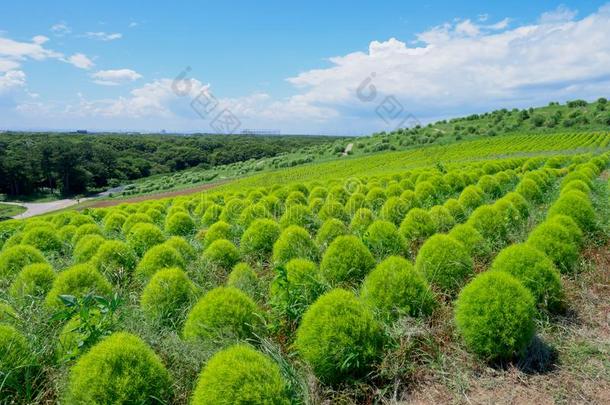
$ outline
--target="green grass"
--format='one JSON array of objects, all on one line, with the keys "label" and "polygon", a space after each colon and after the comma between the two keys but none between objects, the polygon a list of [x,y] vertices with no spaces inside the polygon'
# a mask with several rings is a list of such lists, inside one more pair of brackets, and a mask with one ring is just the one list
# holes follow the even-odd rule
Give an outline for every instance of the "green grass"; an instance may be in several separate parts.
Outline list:
[{"label": "green grass", "polygon": [[0,219],[13,217],[17,215],[19,215],[23,213],[27,210],[25,207],[17,205],[8,204],[0,203]]}]

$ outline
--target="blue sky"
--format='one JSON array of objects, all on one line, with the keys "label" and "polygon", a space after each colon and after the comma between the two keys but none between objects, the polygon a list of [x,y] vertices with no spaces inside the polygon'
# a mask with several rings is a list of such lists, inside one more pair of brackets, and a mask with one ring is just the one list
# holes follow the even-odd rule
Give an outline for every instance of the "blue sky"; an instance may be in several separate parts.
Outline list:
[{"label": "blue sky", "polygon": [[[427,2],[308,1],[298,4],[276,1],[245,2],[144,2],[13,1],[3,4],[0,20],[0,129],[76,129],[138,131],[213,131],[216,114],[229,111],[237,132],[245,128],[269,128],[291,133],[363,134],[407,123],[423,122],[502,107],[522,107],[581,97],[592,99],[610,94],[610,7],[599,1]],[[197,113],[190,104],[202,96],[216,106],[210,113]],[[187,67],[188,92],[175,92],[175,78]],[[368,90],[374,88],[374,99],[363,98],[358,89]]]}]

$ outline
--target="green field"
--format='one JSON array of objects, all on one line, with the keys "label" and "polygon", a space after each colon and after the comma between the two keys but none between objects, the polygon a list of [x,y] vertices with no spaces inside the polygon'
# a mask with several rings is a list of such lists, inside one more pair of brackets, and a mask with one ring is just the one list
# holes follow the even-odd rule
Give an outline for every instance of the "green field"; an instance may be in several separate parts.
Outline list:
[{"label": "green field", "polygon": [[[0,222],[0,376],[6,377],[0,387],[1,403],[166,403],[170,404],[263,403],[386,403],[407,402],[464,403],[519,402],[522,398],[552,398],[559,403],[601,403],[610,390],[610,344],[607,338],[607,304],[610,299],[610,197],[609,193],[610,135],[604,132],[560,131],[552,133],[521,132],[502,136],[439,140],[434,144],[316,159],[289,167],[266,165],[263,169],[239,172],[237,167],[206,181],[233,180],[203,193],[96,209],[72,210],[37,218]],[[168,177],[147,179],[153,189]]]},{"label": "green field", "polygon": [[27,210],[24,207],[17,205],[0,203],[0,219],[5,218],[9,218],[21,214]]}]

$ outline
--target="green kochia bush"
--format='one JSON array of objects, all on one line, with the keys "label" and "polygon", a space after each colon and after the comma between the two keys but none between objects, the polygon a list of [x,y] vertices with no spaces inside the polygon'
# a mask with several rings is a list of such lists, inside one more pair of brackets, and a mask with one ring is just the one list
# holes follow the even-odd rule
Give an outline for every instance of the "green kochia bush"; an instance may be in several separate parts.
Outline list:
[{"label": "green kochia bush", "polygon": [[261,325],[261,313],[254,301],[243,292],[236,288],[230,287],[217,287],[204,295],[189,313],[184,326],[183,335],[186,340],[214,339],[243,339],[252,338]]},{"label": "green kochia bush", "polygon": [[223,221],[219,221],[210,226],[210,227],[205,233],[203,241],[203,246],[206,247],[216,240],[223,239],[232,240],[234,236],[234,232],[230,224]]},{"label": "green kochia bush", "polygon": [[185,260],[189,261],[195,259],[197,254],[195,250],[183,237],[173,236],[168,239],[168,240],[164,242],[165,245],[170,246],[177,250]]},{"label": "green kochia bush", "polygon": [[318,268],[315,263],[304,259],[297,258],[290,261],[284,266],[276,268],[276,276],[273,281],[270,288],[270,305],[277,313],[291,321],[298,321],[307,307],[323,292],[325,287],[322,282]]},{"label": "green kochia bush", "polygon": [[75,263],[83,263],[89,261],[95,254],[100,247],[105,241],[104,237],[99,235],[93,234],[91,235],[87,235],[81,238],[74,248],[73,254],[73,258]]},{"label": "green kochia bush", "polygon": [[180,324],[185,315],[184,311],[195,298],[197,294],[197,288],[191,281],[183,270],[176,268],[170,268],[157,271],[143,290],[140,300],[142,310],[149,319],[157,320],[166,323]]},{"label": "green kochia bush", "polygon": [[249,264],[241,262],[234,266],[227,278],[227,286],[237,288],[245,292],[251,297],[255,297],[258,292],[258,287],[259,281],[256,273]]},{"label": "green kochia bush", "polygon": [[582,230],[589,231],[593,230],[595,226],[595,212],[588,196],[578,191],[570,191],[559,197],[559,198],[550,208],[548,214],[548,218],[551,218],[556,215],[565,215],[573,218]]},{"label": "green kochia bush", "polygon": [[46,305],[50,308],[55,309],[61,308],[62,304],[59,298],[60,295],[70,295],[80,297],[90,293],[98,295],[107,296],[111,294],[112,290],[112,286],[101,274],[88,264],[81,264],[72,267],[58,274],[54,281],[51,289],[47,295],[45,301]]},{"label": "green kochia bush", "polygon": [[165,237],[159,228],[152,224],[140,223],[132,227],[126,237],[128,244],[133,248],[137,255],[141,256],[152,247],[162,243],[165,241]]},{"label": "green kochia bush", "polygon": [[58,236],[56,230],[49,226],[37,227],[23,233],[21,243],[25,245],[30,245],[38,249],[43,252],[58,252],[62,247],[62,243]]},{"label": "green kochia bush", "polygon": [[527,242],[534,247],[547,255],[558,267],[561,272],[570,272],[577,262],[579,257],[578,247],[574,242],[569,230],[557,221],[552,218],[537,226],[530,234]]},{"label": "green kochia bush", "polygon": [[363,236],[363,240],[365,244],[377,260],[381,260],[389,256],[396,255],[404,255],[407,251],[407,243],[394,224],[388,221],[378,220],[371,224]]},{"label": "green kochia bush", "polygon": [[428,239],[423,245],[419,251],[417,256],[415,265],[416,269],[426,276],[427,280],[445,293],[452,295],[458,292],[461,287],[465,282],[473,273],[473,262],[464,245],[447,235],[441,234],[437,234]]},{"label": "green kochia bush", "polygon": [[498,254],[493,263],[491,269],[497,271],[503,271],[513,276],[521,282],[530,291],[538,306],[542,309],[547,309],[551,311],[559,311],[562,307],[564,296],[560,275],[550,259],[541,252],[526,244],[515,244],[506,248]]},{"label": "green kochia bush", "polygon": [[177,250],[167,245],[162,244],[153,247],[146,253],[136,268],[136,274],[145,278],[149,278],[159,270],[166,268],[176,267],[183,268],[186,266],[183,258]]},{"label": "green kochia bush", "polygon": [[436,232],[432,219],[427,211],[419,208],[414,208],[406,215],[400,226],[400,231],[404,238],[409,242],[421,243]]},{"label": "green kochia bush", "polygon": [[91,264],[100,272],[115,279],[120,277],[123,274],[128,274],[135,268],[137,260],[136,256],[132,248],[125,243],[117,240],[110,240],[105,242],[100,246],[95,255],[91,260]]},{"label": "green kochia bush", "polygon": [[382,332],[380,326],[374,319],[373,312],[352,293],[342,289],[335,289],[323,295],[314,302],[305,313],[296,334],[295,346],[299,354],[311,367],[318,378],[323,382],[333,384],[349,379],[360,377],[372,368],[379,355],[382,344]]},{"label": "green kochia bush", "polygon": [[9,292],[12,297],[16,299],[21,300],[27,297],[44,297],[51,288],[55,278],[55,274],[52,267],[46,263],[36,263],[24,267],[14,280],[10,287]]},{"label": "green kochia bush", "polygon": [[24,383],[27,375],[28,367],[32,365],[34,357],[30,347],[25,337],[11,325],[0,323],[0,377],[3,381],[0,385],[0,397],[10,400],[10,391],[18,391],[22,389],[21,385]]},{"label": "green kochia bush", "polygon": [[77,361],[75,365],[71,368],[67,387],[64,397],[64,402],[68,404],[84,404],[167,403],[171,399],[172,383],[170,376],[159,358],[147,344],[138,337],[125,332],[118,332],[108,337],[93,347]]},{"label": "green kochia bush", "polygon": [[85,224],[78,227],[75,232],[72,238],[72,244],[75,245],[86,235],[102,235],[102,232],[99,227],[95,224]]},{"label": "green kochia bush", "polygon": [[392,320],[401,315],[408,315],[413,317],[430,315],[436,303],[433,293],[423,275],[414,270],[413,266],[404,258],[392,256],[380,263],[365,279],[362,285],[360,294],[363,300],[378,312],[383,319]]},{"label": "green kochia bush", "polygon": [[224,239],[220,239],[215,241],[207,247],[203,254],[205,260],[212,265],[228,270],[232,268],[240,260],[240,253],[237,247],[229,241]]},{"label": "green kochia bush", "polygon": [[487,241],[478,231],[468,224],[459,224],[452,229],[449,233],[450,236],[464,245],[469,255],[474,258],[480,260],[486,259],[491,253],[491,247]]},{"label": "green kochia bush", "polygon": [[349,234],[346,225],[341,220],[334,218],[330,218],[324,222],[318,231],[316,237],[316,241],[319,246],[324,249],[335,239],[339,236]]},{"label": "green kochia bush", "polygon": [[462,337],[468,349],[487,360],[509,359],[516,355],[522,354],[533,337],[535,330],[534,319],[536,312],[534,299],[529,291],[519,281],[508,274],[500,271],[493,271],[480,274],[461,291],[455,305],[455,319],[458,331]]},{"label": "green kochia bush", "polygon": [[477,208],[471,215],[467,223],[477,230],[484,238],[493,244],[500,245],[506,241],[507,231],[503,218],[498,209],[491,205],[485,205]]},{"label": "green kochia bush", "polygon": [[294,258],[303,258],[315,261],[317,261],[319,254],[318,248],[307,231],[303,228],[293,225],[284,230],[274,245],[273,250],[273,260],[275,264],[280,265],[285,263]]},{"label": "green kochia bush", "polygon": [[322,277],[332,285],[338,285],[344,283],[356,283],[363,279],[375,265],[375,260],[370,252],[360,239],[354,236],[341,236],[331,243],[324,255],[322,259],[320,268]]},{"label": "green kochia bush", "polygon": [[19,319],[18,315],[13,308],[13,307],[6,303],[2,302],[0,302],[0,324],[4,323],[8,324],[12,324]]},{"label": "green kochia bush", "polygon": [[201,373],[193,395],[192,404],[197,405],[215,404],[220,405],[245,404],[259,404],[280,405],[292,403],[287,391],[287,386],[283,379],[278,366],[268,357],[248,346],[241,344],[232,346],[217,353],[210,359]]},{"label": "green kochia bush", "polygon": [[5,279],[10,279],[22,270],[27,265],[35,263],[45,263],[46,261],[41,252],[37,249],[28,245],[22,245],[20,246],[14,246],[3,250],[0,254],[0,280]]},{"label": "green kochia bush", "polygon": [[167,233],[171,235],[178,236],[186,236],[190,235],[194,233],[196,227],[195,223],[191,217],[187,213],[183,212],[179,212],[167,217],[165,221],[164,228]]},{"label": "green kochia bush", "polygon": [[375,218],[374,214],[370,209],[366,208],[359,208],[354,214],[350,223],[350,229],[354,235],[362,236],[370,224],[374,222]]},{"label": "green kochia bush", "polygon": [[257,219],[251,223],[251,224],[241,237],[240,248],[243,255],[257,259],[263,259],[268,257],[271,253],[275,242],[280,235],[280,227],[274,220],[268,219]]}]

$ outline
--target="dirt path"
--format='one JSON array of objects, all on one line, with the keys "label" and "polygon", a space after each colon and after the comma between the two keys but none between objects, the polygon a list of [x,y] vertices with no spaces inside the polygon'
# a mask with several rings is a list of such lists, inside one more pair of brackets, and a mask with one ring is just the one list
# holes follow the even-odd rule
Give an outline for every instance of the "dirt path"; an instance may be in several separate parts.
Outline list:
[{"label": "dirt path", "polygon": [[4,204],[24,206],[27,210],[23,213],[13,217],[13,218],[18,219],[23,219],[52,212],[57,210],[64,209],[82,202],[86,201],[87,199],[76,200],[70,199],[63,199],[54,201],[41,203],[13,202],[3,202]]}]

